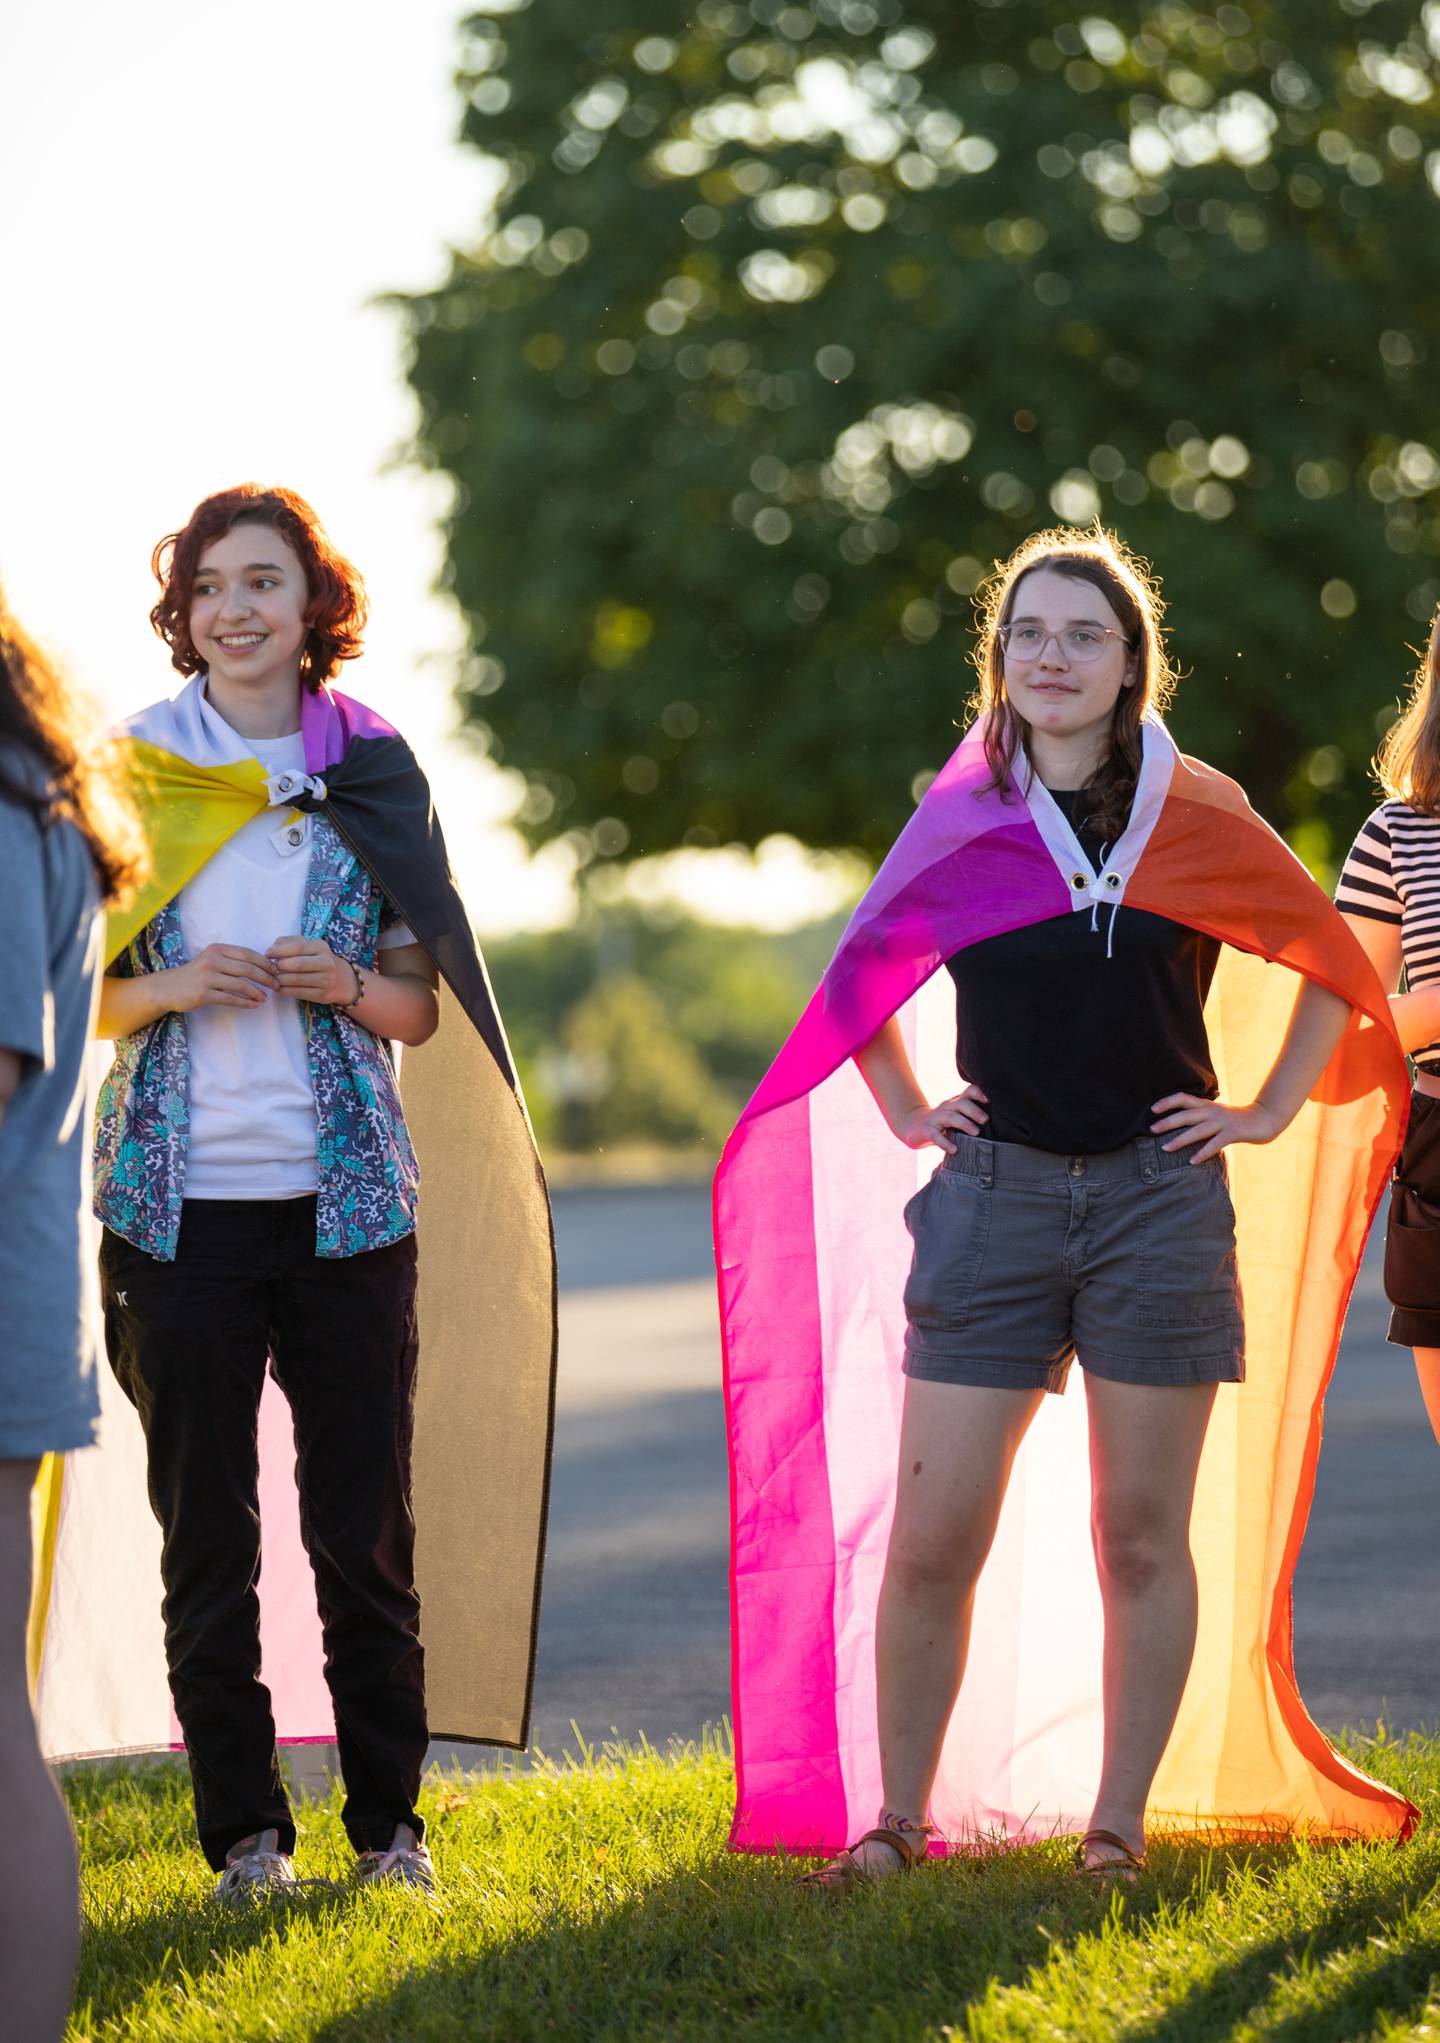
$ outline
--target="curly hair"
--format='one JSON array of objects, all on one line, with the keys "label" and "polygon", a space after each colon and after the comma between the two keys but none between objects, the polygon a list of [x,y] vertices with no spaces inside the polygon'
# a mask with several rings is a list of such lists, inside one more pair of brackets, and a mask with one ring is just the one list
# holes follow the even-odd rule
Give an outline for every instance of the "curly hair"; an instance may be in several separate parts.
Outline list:
[{"label": "curly hair", "polygon": [[[44,826],[55,818],[67,818],[80,832],[90,852],[103,902],[110,906],[122,906],[149,875],[149,858],[139,817],[128,793],[118,749],[103,733],[103,723],[82,697],[68,687],[54,666],[27,635],[0,596],[0,798],[30,810]],[[6,741],[44,768],[43,783],[5,758]]]},{"label": "curly hair", "polygon": [[1164,645],[1161,626],[1164,608],[1158,582],[1148,564],[1098,523],[1082,533],[1065,526],[1035,533],[1004,563],[998,563],[976,594],[979,635],[973,655],[980,683],[969,706],[973,715],[987,717],[984,743],[993,788],[1002,791],[1021,751],[1031,765],[1029,725],[1012,706],[1006,693],[1000,632],[1010,619],[1021,579],[1040,567],[1092,586],[1105,597],[1118,618],[1137,668],[1134,684],[1122,690],[1115,709],[1111,750],[1087,785],[1092,798],[1090,826],[1102,840],[1114,841],[1125,829],[1140,767],[1142,724],[1147,711],[1164,712],[1173,693],[1176,678]]},{"label": "curly hair", "polygon": [[270,525],[292,546],[302,565],[310,598],[307,610],[308,631],[300,656],[301,685],[314,692],[338,671],[340,663],[360,655],[367,616],[366,593],[359,571],[334,548],[311,505],[291,490],[245,483],[203,499],[180,530],[163,538],[153,551],[151,564],[162,593],[149,615],[152,626],[171,648],[171,664],[184,677],[207,671],[189,633],[191,591],[204,548],[242,522]]}]

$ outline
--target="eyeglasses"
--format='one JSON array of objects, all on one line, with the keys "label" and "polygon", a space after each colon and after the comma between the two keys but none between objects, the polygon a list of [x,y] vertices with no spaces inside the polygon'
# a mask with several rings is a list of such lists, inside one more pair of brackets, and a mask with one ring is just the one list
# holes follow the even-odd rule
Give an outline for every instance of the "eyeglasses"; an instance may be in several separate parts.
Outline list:
[{"label": "eyeglasses", "polygon": [[1033,661],[1039,658],[1052,638],[1068,661],[1081,664],[1098,659],[1104,653],[1106,640],[1114,636],[1128,646],[1130,642],[1124,633],[1090,625],[1076,625],[1057,632],[1049,632],[1036,625],[1023,624],[1002,626],[997,635],[1006,653],[1019,660]]}]

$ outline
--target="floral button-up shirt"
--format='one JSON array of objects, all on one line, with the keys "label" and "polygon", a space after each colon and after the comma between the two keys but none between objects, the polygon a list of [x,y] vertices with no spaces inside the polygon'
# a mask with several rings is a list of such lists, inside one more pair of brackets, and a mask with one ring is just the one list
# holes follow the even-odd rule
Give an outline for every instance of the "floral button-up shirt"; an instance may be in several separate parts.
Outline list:
[{"label": "floral button-up shirt", "polygon": [[[301,1003],[317,1112],[318,1143],[317,1255],[336,1259],[385,1245],[410,1233],[415,1227],[419,1172],[401,1105],[391,1045],[330,1005]],[[169,1013],[116,1043],[114,1062],[99,1095],[95,1134],[95,1211],[104,1225],[161,1261],[174,1260],[179,1234],[189,1143],[189,1059],[184,1015]],[[323,813],[316,816],[300,934],[327,942],[337,955],[373,969],[381,924],[395,919],[381,892]],[[172,899],[128,946],[116,968],[128,977],[187,962],[177,899]]]}]

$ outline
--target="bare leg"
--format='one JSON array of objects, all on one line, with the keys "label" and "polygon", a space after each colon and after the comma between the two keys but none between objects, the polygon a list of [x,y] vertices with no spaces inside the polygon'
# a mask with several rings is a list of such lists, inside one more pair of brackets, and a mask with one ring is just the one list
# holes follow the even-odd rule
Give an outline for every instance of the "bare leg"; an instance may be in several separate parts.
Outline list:
[{"label": "bare leg", "polygon": [[1440,1443],[1440,1349],[1426,1349],[1418,1348],[1413,1351],[1422,1395],[1436,1439]]},{"label": "bare leg", "polygon": [[9,2043],[52,2043],[61,2036],[69,2010],[78,1944],[78,1881],[74,1840],[64,1805],[38,1747],[26,1678],[25,1639],[31,1584],[30,1494],[37,1467],[33,1461],[0,1460],[0,1809],[22,1872],[6,1880],[0,1899],[0,2005],[4,2008],[3,2029]]},{"label": "bare leg", "polygon": [[[1044,1394],[909,1380],[906,1387],[895,1513],[878,1609],[876,1641],[879,1729],[885,1816],[923,1825],[944,1738],[964,1672],[976,1584],[991,1545],[1015,1454]],[[895,1870],[899,1859],[888,1845],[863,1846],[856,1859],[867,1872]]]},{"label": "bare leg", "polygon": [[[1149,1386],[1112,1382],[1087,1374],[1093,1494],[1092,1528],[1105,1620],[1103,1676],[1105,1730],[1101,1780],[1091,1824],[1123,1837],[1138,1855],[1143,1849],[1143,1817],[1150,1789],[1173,1726],[1192,1660],[1196,1633],[1198,1590],[1188,1536],[1194,1486],[1216,1386]],[[1096,1864],[1119,1857],[1101,1846],[1090,1855]]]}]

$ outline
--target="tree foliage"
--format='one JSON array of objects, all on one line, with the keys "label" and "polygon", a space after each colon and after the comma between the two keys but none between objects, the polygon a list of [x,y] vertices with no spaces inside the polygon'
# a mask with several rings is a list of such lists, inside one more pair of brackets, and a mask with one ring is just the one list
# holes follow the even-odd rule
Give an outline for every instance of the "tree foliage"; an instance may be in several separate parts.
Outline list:
[{"label": "tree foliage", "polygon": [[810,994],[838,937],[843,917],[830,917],[779,935],[694,921],[671,911],[647,911],[629,903],[602,907],[588,897],[574,927],[505,939],[486,948],[529,1104],[541,1142],[577,1151],[636,1143],[717,1148]]},{"label": "tree foliage", "polygon": [[789,0],[494,3],[463,23],[464,139],[507,166],[497,218],[432,294],[406,299],[425,459],[455,478],[448,579],[472,626],[466,709],[498,755],[530,778],[524,821],[537,841],[571,831],[586,855],[617,856],[791,832],[811,844],[884,848],[951,743],[969,692],[970,596],[979,573],[1039,522],[1104,517],[1160,569],[1183,683],[1173,719],[1180,741],[1242,779],[1260,806],[1314,854],[1364,813],[1367,762],[1440,591],[1440,391],[1426,352],[1440,326],[1440,162],[1434,124],[1440,6],[1397,0],[1134,6],[1094,15],[1046,0]]}]

